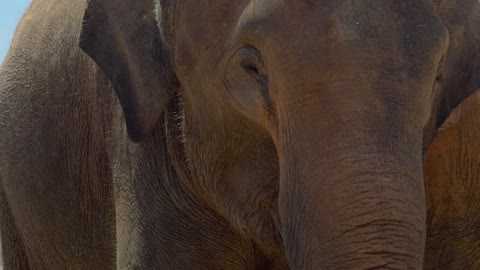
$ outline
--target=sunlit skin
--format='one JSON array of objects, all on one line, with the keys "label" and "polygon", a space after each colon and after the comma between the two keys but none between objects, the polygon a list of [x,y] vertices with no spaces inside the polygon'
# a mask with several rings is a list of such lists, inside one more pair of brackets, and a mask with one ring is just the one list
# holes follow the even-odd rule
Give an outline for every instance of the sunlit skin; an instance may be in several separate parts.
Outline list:
[{"label": "sunlit skin", "polygon": [[454,108],[479,88],[480,7],[477,1],[377,0],[366,1],[248,0],[135,0],[90,0],[88,6],[83,1],[35,0],[20,23],[11,49],[0,70],[0,175],[3,185],[2,237],[8,269],[69,269],[297,269],[420,269],[441,254],[425,248],[427,240],[427,208],[423,166],[424,156],[438,130]]}]

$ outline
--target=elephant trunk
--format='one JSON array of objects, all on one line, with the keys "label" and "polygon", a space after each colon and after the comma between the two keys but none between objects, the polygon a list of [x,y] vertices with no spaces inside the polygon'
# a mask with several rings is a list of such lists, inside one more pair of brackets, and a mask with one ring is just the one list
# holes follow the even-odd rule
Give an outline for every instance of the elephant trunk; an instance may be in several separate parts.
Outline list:
[{"label": "elephant trunk", "polygon": [[[292,269],[421,269],[426,231],[426,209],[424,196],[421,142],[421,129],[407,126],[405,119],[392,118],[372,107],[357,108],[345,107],[334,117],[320,117],[304,106],[284,114],[277,142],[280,164],[280,183],[279,206],[284,242]],[[372,115],[369,121],[360,119],[370,118],[366,115]],[[321,120],[326,118],[333,118],[329,121]]]}]

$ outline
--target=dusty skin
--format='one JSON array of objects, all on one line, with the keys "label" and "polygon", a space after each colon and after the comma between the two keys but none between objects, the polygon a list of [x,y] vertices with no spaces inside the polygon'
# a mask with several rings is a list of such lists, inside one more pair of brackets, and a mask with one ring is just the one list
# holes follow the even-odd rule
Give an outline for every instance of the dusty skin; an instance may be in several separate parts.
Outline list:
[{"label": "dusty skin", "polygon": [[[102,269],[229,270],[420,269],[424,266],[458,269],[477,264],[476,247],[475,220],[455,217],[474,217],[475,203],[444,173],[473,182],[475,161],[457,162],[475,154],[463,155],[475,145],[474,138],[442,141],[442,136],[461,137],[474,131],[471,125],[457,125],[452,134],[437,131],[454,109],[480,88],[480,3],[476,0],[262,0],[134,0],[80,0],[34,0],[18,26],[12,45],[0,69],[0,221],[5,269],[28,270]],[[440,154],[425,153],[437,132],[440,137],[432,149]],[[423,156],[427,155],[427,193],[424,187]],[[430,156],[445,156],[430,162]]]}]

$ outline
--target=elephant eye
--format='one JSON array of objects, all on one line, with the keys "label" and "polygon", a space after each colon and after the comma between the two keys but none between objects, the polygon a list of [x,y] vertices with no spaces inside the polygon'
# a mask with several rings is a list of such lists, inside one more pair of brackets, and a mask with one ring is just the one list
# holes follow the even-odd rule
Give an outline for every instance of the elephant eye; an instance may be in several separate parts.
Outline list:
[{"label": "elephant eye", "polygon": [[253,63],[246,61],[242,63],[241,64],[242,68],[249,74],[255,77],[260,76],[260,73],[258,67]]},{"label": "elephant eye", "polygon": [[244,46],[234,52],[232,56],[228,60],[228,64],[226,70],[226,75],[222,81],[233,105],[240,111],[256,119],[260,115],[271,110],[271,102],[269,94],[269,82],[263,58],[259,50],[252,46]]},{"label": "elephant eye", "polygon": [[244,71],[251,76],[257,80],[261,81],[265,81],[265,76],[262,71],[263,65],[264,65],[262,57],[260,53],[257,49],[252,46],[245,46],[239,50],[238,55],[239,62]]}]

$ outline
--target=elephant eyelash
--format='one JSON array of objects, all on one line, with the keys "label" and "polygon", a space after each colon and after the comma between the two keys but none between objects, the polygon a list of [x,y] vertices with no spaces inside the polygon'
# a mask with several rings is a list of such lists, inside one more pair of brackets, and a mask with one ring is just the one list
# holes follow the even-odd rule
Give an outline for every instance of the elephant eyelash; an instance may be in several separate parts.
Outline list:
[{"label": "elephant eyelash", "polygon": [[253,63],[249,61],[243,61],[241,65],[244,70],[249,74],[255,77],[257,77],[261,76],[260,72],[257,66]]},{"label": "elephant eyelash", "polygon": [[238,56],[241,62],[242,67],[243,66],[253,66],[262,65],[263,67],[263,59],[261,53],[254,47],[250,45],[248,45],[243,47],[238,51]]}]

